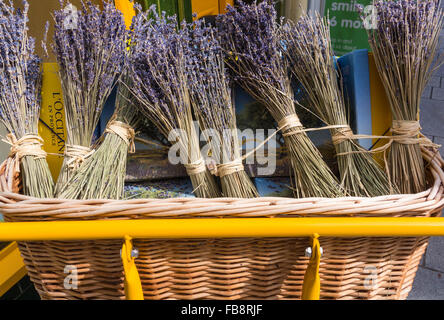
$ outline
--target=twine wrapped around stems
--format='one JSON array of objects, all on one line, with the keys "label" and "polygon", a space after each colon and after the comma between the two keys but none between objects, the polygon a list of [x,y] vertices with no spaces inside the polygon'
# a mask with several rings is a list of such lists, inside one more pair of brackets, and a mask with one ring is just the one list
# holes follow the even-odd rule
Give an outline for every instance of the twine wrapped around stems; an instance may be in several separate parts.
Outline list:
[{"label": "twine wrapped around stems", "polygon": [[14,158],[18,160],[26,156],[32,156],[38,159],[46,159],[47,154],[42,148],[43,144],[43,140],[40,136],[32,134],[26,134],[21,139],[17,139],[14,134],[10,133],[7,136],[7,140],[2,140],[11,145],[10,154],[9,152],[9,157]]},{"label": "twine wrapped around stems", "polygon": [[274,137],[278,132],[282,131],[284,136],[289,136],[297,134],[300,134],[311,131],[318,131],[330,129],[342,129],[349,128],[349,126],[336,125],[334,126],[329,126],[318,128],[311,128],[305,129],[296,114],[292,114],[279,121],[277,130],[255,148],[240,158],[233,161],[217,165],[212,166],[211,170],[210,170],[213,175],[221,177],[237,172],[243,171],[244,169],[242,162],[244,160],[256,152]]},{"label": "twine wrapped around stems", "polygon": [[285,117],[278,122],[278,128],[283,132],[283,136],[287,136],[295,134],[300,133],[300,130],[293,130],[291,129],[297,128],[299,129],[303,127],[302,123],[301,123],[299,118],[296,114],[292,114],[290,115]]},{"label": "twine wrapped around stems", "polygon": [[342,128],[339,128],[333,131],[332,134],[332,143],[335,145],[337,145],[345,141],[350,140],[354,140],[354,134],[351,128],[347,125]]},{"label": "twine wrapped around stems", "polygon": [[211,173],[215,175],[221,177],[221,178],[234,173],[244,171],[244,167],[242,163],[243,157],[230,162],[216,165],[215,169]]},{"label": "twine wrapped around stems", "polygon": [[123,122],[114,120],[110,122],[109,122],[106,129],[105,128],[105,133],[113,133],[120,137],[127,144],[129,148],[129,152],[131,153],[135,153],[135,130],[129,125]]},{"label": "twine wrapped around stems", "polygon": [[53,182],[46,159],[47,153],[42,149],[43,143],[43,139],[39,136],[35,134],[26,134],[19,139],[12,133],[9,133],[3,141],[11,145],[10,152],[8,158],[1,166],[0,171],[5,171],[6,175],[6,180],[1,182],[1,189],[19,192],[21,179],[23,182],[23,194],[44,198],[53,196]]},{"label": "twine wrapped around stems", "polygon": [[66,163],[67,167],[72,170],[75,170],[80,167],[80,166],[87,158],[91,156],[94,152],[91,148],[78,145],[70,145],[66,144],[65,149],[65,158],[68,159]]},{"label": "twine wrapped around stems", "polygon": [[207,168],[205,162],[206,161],[202,158],[200,158],[200,159],[192,163],[186,164],[184,164],[186,171],[189,176],[194,175],[198,175],[198,174],[206,172]]},{"label": "twine wrapped around stems", "polygon": [[[419,121],[401,120],[393,120],[392,127],[390,130],[393,136],[355,135],[350,131],[346,130],[340,131],[335,135],[333,137],[333,141],[340,143],[347,140],[352,141],[359,139],[386,139],[389,141],[382,146],[371,150],[367,150],[359,146],[358,146],[358,151],[345,152],[336,154],[342,156],[354,153],[384,153],[385,170],[392,184],[393,171],[397,169],[392,162],[388,160],[387,153],[390,149],[392,153],[392,149],[395,144],[402,146],[412,146],[416,145],[422,148],[422,149],[427,148],[435,150],[435,155],[440,153],[439,152],[440,145],[434,143],[420,132],[421,129]],[[419,184],[414,186],[419,190],[421,190],[421,186]],[[402,193],[406,192],[401,190]],[[403,169],[407,170],[409,169],[405,168]]]},{"label": "twine wrapped around stems", "polygon": [[399,120],[393,120],[391,132],[395,137],[397,139],[393,139],[398,143],[405,144],[414,144],[419,142],[417,137],[420,133],[421,127],[419,121]]},{"label": "twine wrapped around stems", "polygon": [[343,129],[345,130],[338,129],[338,132],[331,137],[336,143],[340,143],[346,140],[369,139],[385,139],[389,140],[387,143],[380,147],[371,150],[367,150],[361,147],[359,151],[356,151],[338,154],[338,156],[353,153],[377,153],[386,152],[391,147],[393,143],[397,143],[405,145],[411,145],[420,144],[421,146],[435,149],[439,149],[440,145],[434,143],[428,138],[421,134],[421,127],[419,121],[399,120],[394,120],[392,123],[392,128],[388,131],[393,134],[390,136],[355,134],[351,130]]},{"label": "twine wrapped around stems", "polygon": [[20,160],[27,156],[31,156],[37,159],[46,159],[47,153],[42,148],[43,140],[40,136],[32,134],[28,134],[19,139],[18,140],[14,134],[10,133],[2,141],[12,146],[11,147],[10,152],[7,159],[0,165],[0,171],[4,173],[4,181],[1,181],[1,188],[8,191],[19,192],[19,187],[20,181],[19,177],[20,171]]}]

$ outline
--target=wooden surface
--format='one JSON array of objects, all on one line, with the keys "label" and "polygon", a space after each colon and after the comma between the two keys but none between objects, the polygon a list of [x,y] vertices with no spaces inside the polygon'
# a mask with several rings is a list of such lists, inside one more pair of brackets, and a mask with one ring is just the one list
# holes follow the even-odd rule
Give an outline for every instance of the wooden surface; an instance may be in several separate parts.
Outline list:
[{"label": "wooden surface", "polygon": [[[180,164],[176,165],[172,165],[168,160],[167,155],[154,154],[150,151],[140,151],[133,155],[129,155],[127,170],[126,182],[135,182],[149,180],[159,179],[180,178],[187,177],[186,171],[183,165]],[[272,175],[258,175],[258,168],[265,166],[256,163],[249,165],[245,164],[245,170],[250,177],[287,177],[289,174],[289,166],[287,158],[276,159],[276,169]]]}]

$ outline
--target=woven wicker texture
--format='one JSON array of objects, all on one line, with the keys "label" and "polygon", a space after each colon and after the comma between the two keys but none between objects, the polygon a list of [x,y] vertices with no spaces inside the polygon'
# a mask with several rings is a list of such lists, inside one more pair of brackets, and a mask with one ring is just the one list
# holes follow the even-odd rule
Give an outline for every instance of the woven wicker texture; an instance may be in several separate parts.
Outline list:
[{"label": "woven wicker texture", "polygon": [[[258,239],[246,238],[242,239],[154,240],[134,240],[134,246],[139,249],[139,257],[136,261],[146,299],[300,299],[304,274],[309,259],[303,255],[310,242],[308,238],[266,238]],[[7,221],[81,220],[112,219],[187,218],[260,217],[345,217],[349,216],[396,217],[429,217],[439,215],[444,205],[443,188],[444,176],[441,159],[433,159],[430,166],[430,188],[422,193],[410,195],[393,195],[374,198],[302,199],[276,198],[242,199],[143,199],[122,201],[106,200],[85,200],[35,199],[9,192],[0,193],[0,209]],[[321,299],[405,299],[410,292],[417,269],[429,238],[331,238],[321,237],[320,242],[324,252],[320,265],[321,288]],[[123,240],[77,241],[67,242],[53,241],[20,243],[20,249],[32,280],[42,299],[124,299],[123,268],[119,253]],[[78,269],[79,282],[78,289],[64,289],[65,268],[68,264]]]}]

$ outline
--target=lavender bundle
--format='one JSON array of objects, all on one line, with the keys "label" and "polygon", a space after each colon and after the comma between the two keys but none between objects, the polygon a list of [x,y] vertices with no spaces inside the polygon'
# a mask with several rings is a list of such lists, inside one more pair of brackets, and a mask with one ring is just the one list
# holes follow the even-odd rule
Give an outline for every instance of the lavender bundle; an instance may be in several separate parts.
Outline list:
[{"label": "lavender bundle", "polygon": [[[167,139],[175,141],[179,145],[181,161],[185,166],[189,175],[197,197],[212,198],[220,196],[220,191],[213,177],[207,168],[200,151],[199,141],[193,119],[189,92],[187,84],[186,63],[187,65],[186,48],[187,44],[184,37],[184,31],[177,30],[177,23],[175,17],[158,16],[153,8],[149,12],[139,13],[133,22],[133,33],[131,37],[130,74],[134,84],[130,89],[142,106],[141,110],[158,128]],[[148,15],[152,15],[154,19],[149,19]]]},{"label": "lavender bundle", "polygon": [[[0,118],[9,132],[7,141],[12,145],[9,157],[11,161],[7,159],[5,171],[20,171],[24,194],[35,197],[44,198],[52,198],[54,183],[46,159],[46,154],[42,149],[43,140],[38,136],[38,125],[40,110],[40,97],[41,79],[40,60],[38,56],[34,54],[35,43],[34,39],[28,36],[27,28],[29,4],[24,0],[24,10],[15,10],[12,1],[6,2],[0,0]],[[13,182],[10,173],[4,189],[13,191]]]},{"label": "lavender bundle", "polygon": [[[64,163],[56,187],[56,196],[61,191],[82,162],[94,152],[91,148],[93,134],[98,122],[105,102],[111,92],[122,69],[126,50],[127,31],[122,15],[110,0],[103,0],[103,10],[89,2],[82,2],[82,9],[77,12],[72,10],[63,9],[54,12],[55,30],[53,50],[56,54],[59,66],[65,105],[67,129],[67,138]],[[60,0],[62,8],[71,3]]]},{"label": "lavender bundle", "polygon": [[295,23],[289,21],[282,27],[282,48],[290,62],[292,72],[304,88],[312,110],[324,123],[337,128],[331,129],[332,139],[337,154],[339,171],[341,176],[341,184],[348,194],[355,196],[377,196],[389,194],[391,190],[388,176],[368,152],[358,144],[349,125],[342,89],[339,84],[330,37],[328,22],[317,14],[315,18],[305,14]]},{"label": "lavender bundle", "polygon": [[425,190],[425,175],[423,159],[421,153],[419,136],[420,128],[418,118],[421,96],[433,72],[442,62],[442,58],[435,60],[440,33],[444,26],[443,19],[444,15],[438,0],[424,0],[382,1],[378,0],[373,3],[377,12],[377,28],[368,30],[369,42],[373,52],[378,70],[385,88],[390,104],[393,118],[392,133],[393,137],[388,161],[392,182],[397,185],[402,193],[416,193]]},{"label": "lavender bundle", "polygon": [[[136,108],[130,100],[130,94],[127,88],[130,84],[120,85],[117,95],[115,112],[108,124],[104,134],[103,140],[91,156],[84,161],[61,190],[59,194],[59,198],[74,199],[123,199],[128,151],[135,152],[134,140],[135,136],[135,132],[134,128],[138,121]],[[124,83],[129,83],[127,78]]]},{"label": "lavender bundle", "polygon": [[288,151],[292,169],[294,191],[295,197],[336,197],[344,194],[336,178],[323,160],[320,154],[306,134],[295,110],[294,94],[291,85],[288,64],[280,49],[279,26],[276,20],[276,12],[272,4],[265,1],[259,4],[248,5],[240,1],[237,9],[229,7],[227,14],[219,17],[217,23],[222,40],[222,45],[228,54],[228,64],[235,74],[235,78],[246,91],[256,99],[264,104],[272,115],[283,133]]},{"label": "lavender bundle", "polygon": [[224,55],[212,27],[206,27],[202,21],[198,20],[193,26],[192,37],[189,41],[190,45],[190,52],[186,55],[189,59],[188,68],[189,81],[191,96],[195,111],[207,140],[211,146],[212,157],[217,164],[217,174],[221,180],[222,192],[225,197],[250,198],[259,196],[257,190],[244,170],[240,150],[235,113],[224,62]]}]

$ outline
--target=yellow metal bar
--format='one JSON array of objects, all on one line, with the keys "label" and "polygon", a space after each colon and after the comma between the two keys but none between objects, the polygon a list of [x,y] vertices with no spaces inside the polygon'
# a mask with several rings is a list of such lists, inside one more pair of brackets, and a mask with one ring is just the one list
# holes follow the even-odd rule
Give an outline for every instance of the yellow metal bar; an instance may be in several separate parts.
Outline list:
[{"label": "yellow metal bar", "polygon": [[114,0],[116,8],[120,10],[122,13],[124,17],[125,23],[128,28],[131,26],[132,20],[135,15],[134,4],[132,3],[128,0]]},{"label": "yellow metal bar", "polygon": [[302,300],[320,300],[320,279],[319,270],[321,254],[319,239],[319,235],[315,233],[312,237],[312,247],[310,260],[305,274],[304,279],[302,291]]},{"label": "yellow metal bar", "polygon": [[18,247],[16,242],[13,242],[7,246],[7,247],[0,251],[0,297],[4,294],[12,287],[21,279],[25,276],[27,272],[24,264],[19,252]]},{"label": "yellow metal bar", "polygon": [[219,14],[221,14],[226,13],[226,9],[227,5],[234,6],[234,0],[219,0]]},{"label": "yellow metal bar", "polygon": [[315,232],[321,236],[340,237],[357,237],[361,236],[376,237],[396,236],[401,237],[424,236],[444,236],[444,218],[229,218],[225,219],[166,219],[71,221],[0,223],[0,241],[76,240],[97,239],[119,239],[129,235],[133,238],[218,238],[241,237],[311,237]]},{"label": "yellow metal bar", "polygon": [[143,292],[142,288],[139,274],[137,268],[135,264],[135,260],[136,256],[134,254],[132,242],[132,238],[128,236],[125,236],[125,240],[121,252],[121,256],[124,269],[125,277],[125,282],[124,280],[126,299],[129,300],[144,300]]}]

